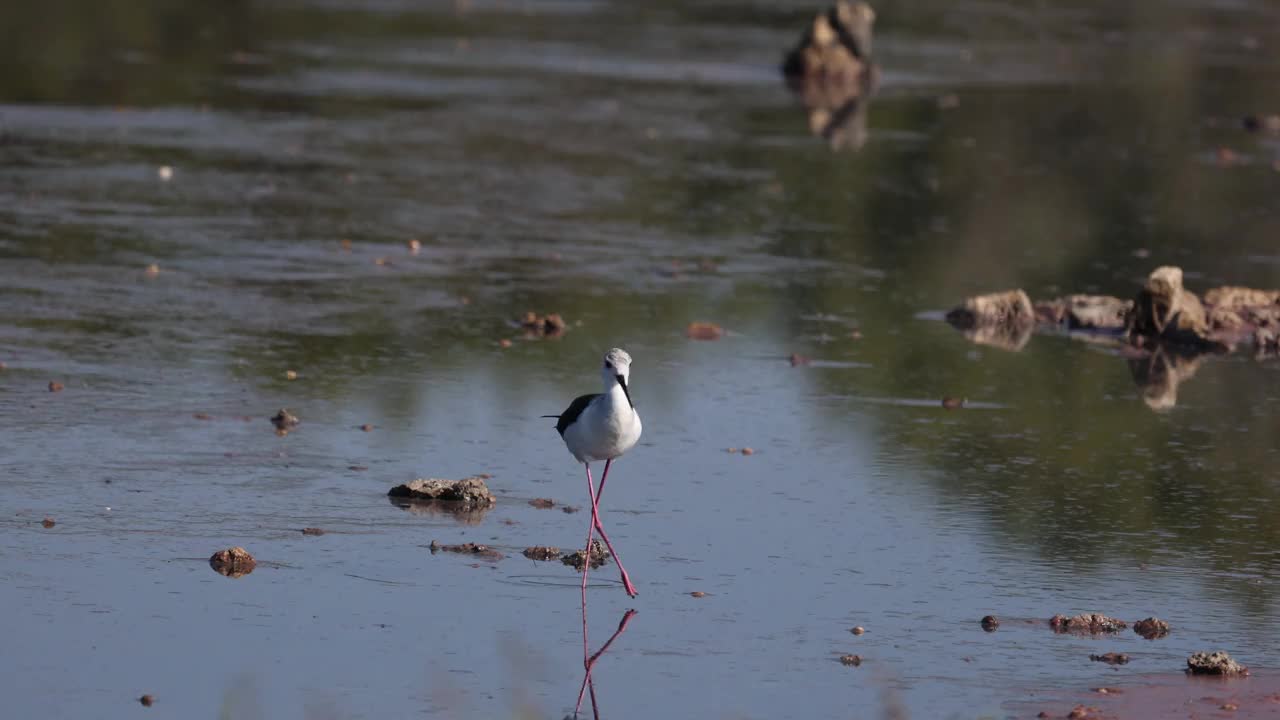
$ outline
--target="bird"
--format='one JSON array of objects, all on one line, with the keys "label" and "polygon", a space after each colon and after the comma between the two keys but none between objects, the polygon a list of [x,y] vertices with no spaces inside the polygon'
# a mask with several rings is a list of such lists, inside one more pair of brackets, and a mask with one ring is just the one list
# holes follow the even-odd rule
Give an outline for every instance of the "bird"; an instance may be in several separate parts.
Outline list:
[{"label": "bird", "polygon": [[[556,427],[571,455],[585,467],[591,504],[591,519],[589,524],[582,583],[582,590],[585,598],[593,532],[598,531],[618,565],[623,585],[629,596],[636,597],[637,591],[605,531],[599,517],[598,505],[612,462],[636,445],[642,433],[642,423],[634,405],[628,385],[632,358],[626,351],[613,347],[604,356],[600,371],[604,392],[582,395],[574,399],[562,414],[541,416],[557,419]],[[597,491],[593,484],[590,462],[605,461],[604,471]]]}]

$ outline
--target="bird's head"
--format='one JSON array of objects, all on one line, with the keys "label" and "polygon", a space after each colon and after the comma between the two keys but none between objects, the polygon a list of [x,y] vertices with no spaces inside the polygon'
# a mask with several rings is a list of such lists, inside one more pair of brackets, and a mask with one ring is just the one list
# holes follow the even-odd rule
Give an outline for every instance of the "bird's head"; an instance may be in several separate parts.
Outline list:
[{"label": "bird's head", "polygon": [[634,407],[630,397],[628,387],[631,357],[627,352],[618,348],[613,348],[606,353],[603,359],[601,372],[606,387],[611,387],[615,382],[621,386],[628,399],[629,404]]}]

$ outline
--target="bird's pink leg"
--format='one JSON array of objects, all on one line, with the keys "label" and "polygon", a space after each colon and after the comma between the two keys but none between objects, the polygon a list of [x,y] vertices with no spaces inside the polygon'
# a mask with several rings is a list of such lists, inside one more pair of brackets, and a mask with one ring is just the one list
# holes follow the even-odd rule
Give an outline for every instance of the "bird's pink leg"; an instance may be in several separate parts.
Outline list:
[{"label": "bird's pink leg", "polygon": [[589,524],[585,551],[582,584],[582,598],[584,610],[583,614],[584,630],[584,658],[586,649],[585,643],[586,627],[585,605],[586,599],[587,578],[591,559],[592,541],[594,529],[599,525],[597,503],[593,481],[588,463],[584,463],[588,484],[589,495],[591,500],[592,519]]},{"label": "bird's pink leg", "polygon": [[620,575],[626,591],[633,598],[637,596],[637,591],[608,537],[599,518],[598,509],[598,503],[604,487],[612,460],[610,458],[606,463],[599,488],[592,497],[593,504],[592,513],[593,526],[599,532],[620,570]]}]

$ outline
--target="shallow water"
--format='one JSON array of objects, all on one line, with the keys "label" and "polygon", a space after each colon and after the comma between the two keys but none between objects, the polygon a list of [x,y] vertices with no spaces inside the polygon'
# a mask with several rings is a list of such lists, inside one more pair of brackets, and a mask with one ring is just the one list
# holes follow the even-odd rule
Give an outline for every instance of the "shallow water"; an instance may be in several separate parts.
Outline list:
[{"label": "shallow water", "polygon": [[[1129,295],[1152,266],[1176,262],[1197,290],[1224,283],[1279,287],[1276,139],[1239,130],[1242,115],[1274,111],[1280,17],[1270,4],[933,3],[880,7],[876,47],[885,71],[863,148],[834,152],[816,137],[773,69],[812,11],[810,4],[279,2],[171,8],[168,3],[3,7],[0,33],[17,61],[0,64],[0,418],[0,626],[6,639],[0,686],[13,717],[132,717],[143,692],[157,696],[151,716],[182,718],[560,717],[572,711],[583,670],[577,574],[520,556],[527,545],[581,546],[588,516],[530,507],[536,496],[585,507],[583,478],[545,418],[596,385],[597,355],[615,344],[629,349],[645,437],[613,470],[601,510],[641,595],[629,601],[608,565],[592,575],[589,645],[599,647],[631,607],[640,611],[592,671],[602,717],[665,717],[1020,716],[1036,701],[1178,670],[1188,652],[1221,647],[1262,672],[1275,666],[1280,564],[1275,434],[1280,422],[1276,365],[1239,357],[1205,359],[1166,412],[1151,410],[1127,360],[1109,348],[1062,337],[1035,337],[1018,353],[970,343],[935,317],[968,293],[1022,286],[1035,297],[1084,290]],[[387,501],[386,489],[417,476],[458,477],[488,472],[500,502],[482,517],[406,511]],[[1047,616],[1098,610],[1130,621],[1157,614],[1175,628],[1162,640],[1053,636]],[[571,324],[563,338],[525,339],[512,322],[527,310],[561,313]],[[253,574],[230,580],[209,570],[208,555],[237,544],[260,559]],[[495,564],[427,550],[431,541],[491,543],[507,556]],[[689,321],[716,321],[729,333],[714,343],[684,337]],[[277,437],[267,419],[286,406],[303,420],[294,433]],[[1118,669],[1087,660],[1109,650],[1134,656]],[[994,634],[977,626],[988,612],[1004,619]],[[965,409],[943,410],[943,396],[966,398]],[[792,368],[792,351],[817,362]]]}]

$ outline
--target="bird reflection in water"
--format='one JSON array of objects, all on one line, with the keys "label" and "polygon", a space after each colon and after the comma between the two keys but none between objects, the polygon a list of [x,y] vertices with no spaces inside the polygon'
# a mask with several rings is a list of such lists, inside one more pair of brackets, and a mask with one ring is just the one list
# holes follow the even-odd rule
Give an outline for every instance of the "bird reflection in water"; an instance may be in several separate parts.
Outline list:
[{"label": "bird reflection in water", "polygon": [[616,629],[606,642],[594,654],[590,653],[587,638],[587,624],[585,594],[582,605],[583,615],[583,647],[584,675],[572,718],[578,718],[585,695],[589,695],[591,700],[592,717],[596,720],[600,719],[600,714],[592,674],[594,666],[599,659],[622,634],[637,611],[633,609],[629,609],[625,612]]}]

